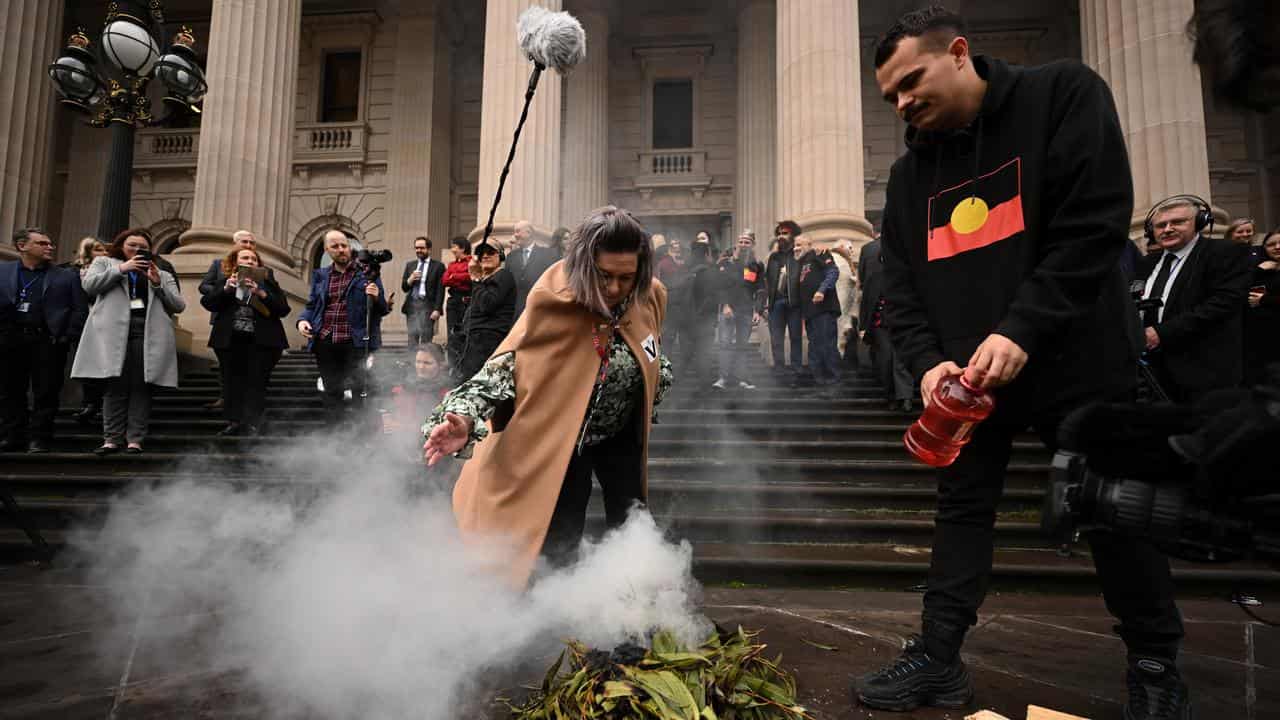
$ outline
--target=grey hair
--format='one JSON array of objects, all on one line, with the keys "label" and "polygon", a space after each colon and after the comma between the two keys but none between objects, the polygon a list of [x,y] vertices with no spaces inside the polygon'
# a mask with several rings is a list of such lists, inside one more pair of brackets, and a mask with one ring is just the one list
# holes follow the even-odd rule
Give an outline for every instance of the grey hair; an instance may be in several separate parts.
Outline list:
[{"label": "grey hair", "polygon": [[630,302],[647,301],[652,290],[653,264],[653,252],[648,234],[643,227],[628,211],[609,205],[593,210],[572,233],[566,245],[564,260],[570,290],[576,302],[607,317],[612,313],[602,291],[602,282],[596,266],[596,258],[600,252],[635,252],[637,256],[637,274]]},{"label": "grey hair", "polygon": [[47,231],[40,227],[36,226],[20,228],[13,236],[13,243],[16,248],[19,244],[24,244],[29,240],[31,235],[35,234],[39,234],[47,237],[51,237]]},{"label": "grey hair", "polygon": [[1183,207],[1189,207],[1198,211],[1200,207],[1199,203],[1194,199],[1188,196],[1175,196],[1164,201],[1157,205],[1152,214],[1152,218],[1156,215],[1172,209]]}]

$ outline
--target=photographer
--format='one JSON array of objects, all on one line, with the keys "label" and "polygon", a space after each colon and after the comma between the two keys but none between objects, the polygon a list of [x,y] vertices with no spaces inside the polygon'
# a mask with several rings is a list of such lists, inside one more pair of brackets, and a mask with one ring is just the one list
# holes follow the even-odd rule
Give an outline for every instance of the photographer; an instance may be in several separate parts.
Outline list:
[{"label": "photographer", "polygon": [[[198,287],[202,300],[206,297],[215,296],[221,293],[228,278],[223,259],[214,259],[210,264]],[[217,399],[206,405],[206,409],[218,410],[223,408],[225,391],[228,381],[226,375],[230,360],[223,356],[223,351],[215,347],[214,351],[219,363],[220,394]],[[244,250],[256,251],[256,236],[250,231],[242,229],[233,233],[232,238],[233,251]],[[274,283],[275,279],[271,268],[266,268],[267,279]],[[211,326],[216,324],[218,313],[212,311],[210,319]]]},{"label": "photographer", "polygon": [[374,267],[358,267],[353,258],[349,241],[345,233],[335,228],[324,235],[325,250],[333,263],[314,272],[308,300],[297,322],[298,329],[308,341],[308,347],[315,355],[324,386],[324,398],[327,421],[332,425],[338,423],[342,418],[344,390],[351,387],[353,398],[360,398],[364,387],[363,373],[355,373],[358,363],[368,354],[381,346],[380,321],[389,311],[381,281],[373,272]]},{"label": "photographer", "polygon": [[85,294],[93,301],[72,368],[72,378],[107,379],[103,417],[104,443],[93,452],[99,455],[116,453],[126,441],[128,453],[141,453],[148,428],[153,386],[175,387],[179,384],[174,317],[187,307],[174,278],[151,261],[151,235],[141,228],[122,231],[110,246],[107,257],[96,258],[82,282]]},{"label": "photographer", "polygon": [[226,278],[219,293],[201,295],[201,304],[213,314],[214,321],[208,344],[218,354],[226,399],[224,413],[229,424],[218,434],[224,436],[255,436],[260,434],[268,379],[288,343],[281,319],[290,313],[288,301],[280,287],[265,272],[259,255],[252,249],[235,249],[221,263],[220,273]]},{"label": "photographer", "polygon": [[464,324],[465,342],[460,364],[454,368],[455,380],[464,382],[472,377],[484,364],[510,330],[514,321],[517,296],[515,278],[503,265],[505,255],[498,247],[486,243],[476,247],[469,266],[471,282],[471,300]]}]

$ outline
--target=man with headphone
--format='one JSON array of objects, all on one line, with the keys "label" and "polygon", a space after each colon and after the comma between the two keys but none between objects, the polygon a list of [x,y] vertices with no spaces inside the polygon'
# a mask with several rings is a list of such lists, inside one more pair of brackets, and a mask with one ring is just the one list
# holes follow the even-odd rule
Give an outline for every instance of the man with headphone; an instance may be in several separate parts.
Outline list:
[{"label": "man with headphone", "polygon": [[1157,203],[1147,215],[1144,228],[1147,242],[1157,244],[1161,251],[1147,255],[1138,266],[1139,278],[1145,279],[1143,298],[1149,302],[1142,318],[1147,356],[1162,388],[1173,401],[1192,401],[1213,390],[1240,386],[1243,376],[1243,318],[1251,276],[1247,247],[1209,237],[1214,218],[1207,202],[1195,195],[1177,195]]}]

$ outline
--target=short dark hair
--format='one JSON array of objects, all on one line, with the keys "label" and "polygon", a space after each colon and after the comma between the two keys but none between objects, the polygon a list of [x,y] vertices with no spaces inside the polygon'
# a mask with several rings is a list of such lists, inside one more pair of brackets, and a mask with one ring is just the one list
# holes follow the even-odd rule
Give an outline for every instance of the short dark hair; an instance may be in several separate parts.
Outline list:
[{"label": "short dark hair", "polygon": [[939,5],[933,5],[928,7],[904,14],[887,30],[878,43],[874,58],[874,67],[879,70],[893,55],[904,37],[926,37],[926,48],[936,52],[944,51],[954,39],[967,33],[966,24],[962,16]]},{"label": "short dark hair", "polygon": [[418,240],[422,240],[426,243],[427,249],[432,249],[432,242],[428,237],[424,236],[418,236],[414,239],[415,245]]},{"label": "short dark hair", "polygon": [[456,236],[450,242],[450,246],[461,248],[466,254],[470,254],[471,248],[470,244],[465,236]]},{"label": "short dark hair", "polygon": [[117,234],[108,248],[108,255],[119,260],[126,260],[123,251],[123,246],[128,237],[137,236],[143,237],[147,241],[149,248],[153,245],[153,239],[150,233],[147,229],[138,227],[124,230]]},{"label": "short dark hair", "polygon": [[29,240],[31,235],[36,234],[42,235],[46,237],[50,237],[49,233],[41,227],[32,226],[23,228],[16,231],[13,237],[13,243],[16,248],[20,243],[24,244]]}]

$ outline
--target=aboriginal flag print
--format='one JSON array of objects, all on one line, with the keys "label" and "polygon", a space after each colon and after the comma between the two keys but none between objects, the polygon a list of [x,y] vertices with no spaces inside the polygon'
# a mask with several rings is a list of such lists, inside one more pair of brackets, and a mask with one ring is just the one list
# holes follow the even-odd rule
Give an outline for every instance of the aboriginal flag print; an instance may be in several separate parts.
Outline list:
[{"label": "aboriginal flag print", "polygon": [[930,262],[949,258],[1006,240],[1025,229],[1021,193],[1021,157],[1011,160],[994,171],[959,185],[943,190],[929,199],[929,219],[928,258]]}]

